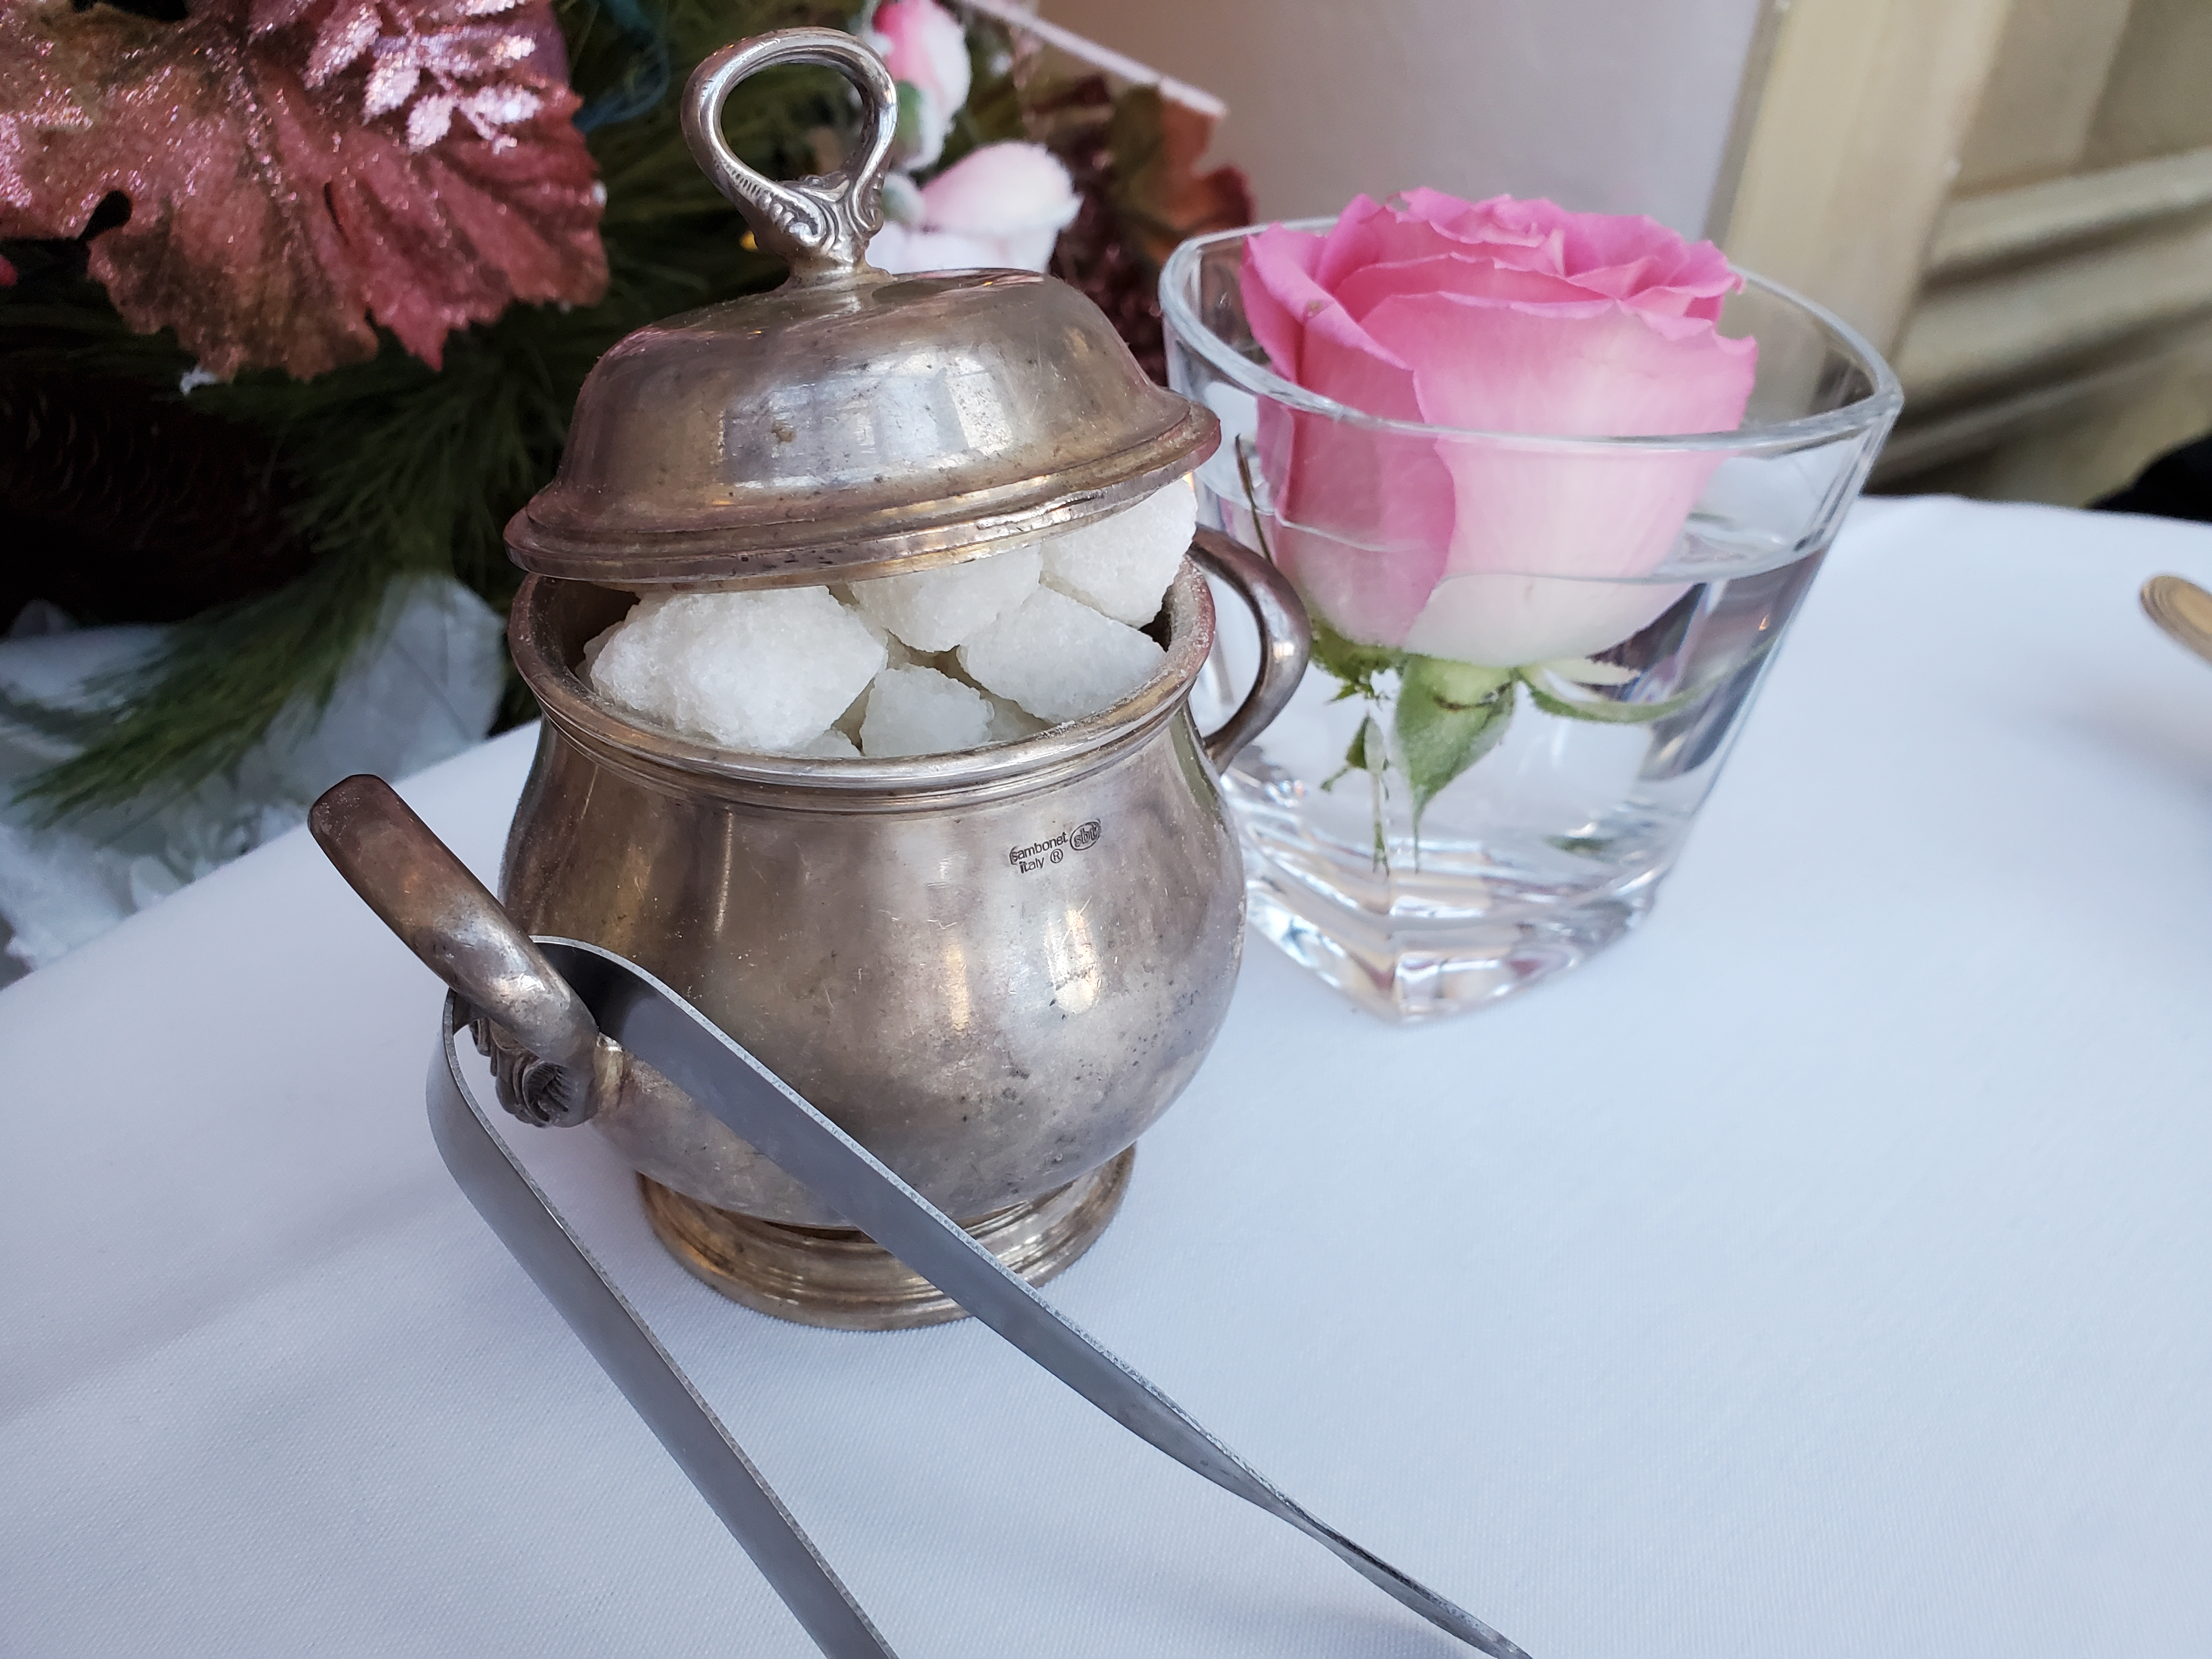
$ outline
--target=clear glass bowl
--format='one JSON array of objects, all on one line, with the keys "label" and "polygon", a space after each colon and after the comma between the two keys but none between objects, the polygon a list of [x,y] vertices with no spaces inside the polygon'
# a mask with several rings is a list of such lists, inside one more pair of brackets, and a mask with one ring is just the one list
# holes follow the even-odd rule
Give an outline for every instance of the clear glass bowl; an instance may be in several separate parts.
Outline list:
[{"label": "clear glass bowl", "polygon": [[[1222,418],[1224,444],[1198,475],[1201,520],[1273,559],[1297,583],[1317,623],[1316,659],[1291,706],[1237,763],[1226,781],[1244,842],[1252,921],[1263,935],[1364,1007],[1393,1019],[1425,1017],[1486,1003],[1584,959],[1638,921],[1680,848],[1768,665],[1902,402],[1893,374],[1870,345],[1832,314],[1755,276],[1726,304],[1719,331],[1759,342],[1756,383],[1737,430],[1687,436],[1588,438],[1478,432],[1375,417],[1303,389],[1273,372],[1245,318],[1237,281],[1245,240],[1257,227],[1188,241],[1170,258],[1161,282],[1171,384]],[[1213,668],[1218,690],[1240,676],[1225,656]]]}]

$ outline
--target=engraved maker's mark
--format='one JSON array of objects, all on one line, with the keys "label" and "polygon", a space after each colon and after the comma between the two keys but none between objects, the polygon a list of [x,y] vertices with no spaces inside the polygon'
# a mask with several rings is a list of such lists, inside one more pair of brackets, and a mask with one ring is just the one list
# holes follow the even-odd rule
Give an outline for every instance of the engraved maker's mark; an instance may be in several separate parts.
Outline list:
[{"label": "engraved maker's mark", "polygon": [[1036,842],[1010,848],[1007,856],[1009,865],[1018,873],[1028,874],[1065,861],[1069,855],[1085,852],[1096,845],[1103,836],[1103,827],[1099,820],[1087,820]]}]

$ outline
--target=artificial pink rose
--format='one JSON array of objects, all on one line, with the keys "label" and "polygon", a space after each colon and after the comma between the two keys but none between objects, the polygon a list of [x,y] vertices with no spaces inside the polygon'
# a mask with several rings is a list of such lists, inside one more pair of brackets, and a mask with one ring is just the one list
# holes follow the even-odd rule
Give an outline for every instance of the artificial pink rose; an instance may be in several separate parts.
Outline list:
[{"label": "artificial pink rose", "polygon": [[[1249,325],[1279,374],[1329,400],[1373,416],[1477,434],[1591,437],[1668,435],[1731,430],[1740,422],[1755,375],[1756,343],[1720,336],[1715,319],[1740,281],[1711,243],[1691,244],[1649,218],[1567,213],[1546,200],[1465,202],[1420,189],[1391,207],[1358,198],[1322,236],[1273,226],[1248,241],[1240,285]],[[1354,641],[1498,667],[1584,656],[1619,642],[1662,612],[1681,588],[1641,581],[1671,550],[1721,453],[1609,451],[1495,436],[1451,437],[1338,420],[1261,401],[1260,467],[1272,484],[1274,553],[1324,620]]]},{"label": "artificial pink rose", "polygon": [[1060,231],[1073,219],[1080,205],[1065,167],[1049,152],[1033,143],[1009,142],[979,148],[921,189],[920,223],[886,225],[871,242],[867,257],[880,268],[896,272],[963,268],[1007,267],[1043,272]]},{"label": "artificial pink rose", "polygon": [[867,261],[882,270],[902,275],[935,271],[994,268],[1002,264],[995,246],[963,234],[893,222],[884,226],[869,242]]},{"label": "artificial pink rose", "polygon": [[863,34],[866,42],[883,58],[894,79],[913,88],[918,97],[918,130],[909,136],[909,149],[897,164],[919,168],[933,164],[941,154],[945,134],[971,91],[971,67],[963,30],[958,21],[935,0],[882,0]]}]

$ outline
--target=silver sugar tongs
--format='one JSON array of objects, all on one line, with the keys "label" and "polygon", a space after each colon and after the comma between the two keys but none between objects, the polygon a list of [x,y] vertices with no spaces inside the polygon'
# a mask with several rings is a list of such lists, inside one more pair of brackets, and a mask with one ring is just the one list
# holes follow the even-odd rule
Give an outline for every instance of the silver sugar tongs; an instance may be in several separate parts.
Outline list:
[{"label": "silver sugar tongs", "polygon": [[428,1081],[429,1121],[441,1155],[465,1194],[620,1389],[823,1651],[833,1659],[891,1659],[892,1650],[735,1441],[512,1153],[462,1082],[455,1038],[471,1012],[480,1013],[539,1058],[522,1083],[526,1110],[538,1122],[579,1122],[630,1073],[653,1070],[836,1207],[866,1234],[1124,1428],[1210,1480],[1314,1538],[1384,1591],[1436,1626],[1495,1659],[1527,1659],[1516,1644],[1307,1513],[1141,1376],[1077,1328],[982,1246],[661,982],[620,957],[584,942],[526,937],[490,894],[381,779],[359,775],[327,791],[309,814],[313,836],[358,895],[451,988]]}]

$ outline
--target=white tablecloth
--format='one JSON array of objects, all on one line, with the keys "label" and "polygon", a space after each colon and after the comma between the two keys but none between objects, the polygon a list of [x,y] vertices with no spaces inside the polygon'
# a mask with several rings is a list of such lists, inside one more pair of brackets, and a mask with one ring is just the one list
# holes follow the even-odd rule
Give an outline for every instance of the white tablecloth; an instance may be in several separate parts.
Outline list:
[{"label": "white tablecloth", "polygon": [[[2133,591],[2160,568],[2212,582],[2212,531],[2177,524],[1931,501],[1864,507],[1814,592],[1684,860],[1642,931],[1566,980],[1455,1024],[1386,1028],[1255,944],[1221,1041],[1187,1096],[1144,1141],[1126,1210],[1051,1296],[1316,1511],[1550,1659],[2102,1655],[2197,1659],[2212,1651],[2212,1128],[2203,1054],[2212,980],[2212,676],[2141,619]],[[438,989],[295,833],[0,995],[0,1652],[14,1655],[807,1656],[812,1650],[730,1540],[447,1179],[420,1104]],[[978,1328],[866,1336],[799,1329],[736,1309],[684,1276],[647,1236],[628,1176],[588,1133],[516,1131],[532,1159],[903,1655],[1404,1656],[1461,1651],[1304,1541],[1129,1439]],[[530,749],[519,733],[425,774],[406,793],[465,857],[489,872]]]}]

